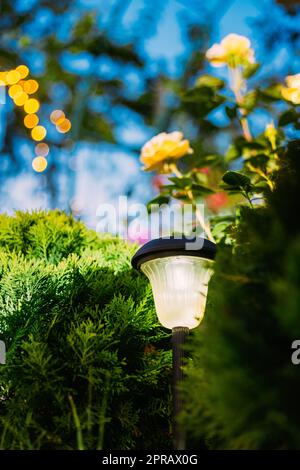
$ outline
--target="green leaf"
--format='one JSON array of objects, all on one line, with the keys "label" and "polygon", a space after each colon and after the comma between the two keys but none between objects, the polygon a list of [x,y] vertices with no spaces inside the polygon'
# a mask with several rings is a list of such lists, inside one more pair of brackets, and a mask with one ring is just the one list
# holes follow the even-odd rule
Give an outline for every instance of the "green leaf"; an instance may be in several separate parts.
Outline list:
[{"label": "green leaf", "polygon": [[269,191],[270,189],[268,184],[266,180],[262,180],[260,181],[254,185],[254,188],[260,190],[267,190]]},{"label": "green leaf", "polygon": [[177,191],[179,192],[174,192],[172,196],[173,198],[178,199],[182,202],[189,202],[189,203],[191,202],[189,198],[186,194],[186,193],[181,192],[183,191]]},{"label": "green leaf", "polygon": [[225,111],[228,117],[231,119],[235,118],[237,115],[237,107],[232,107],[226,106],[225,109]]},{"label": "green leaf", "polygon": [[262,143],[254,140],[252,141],[247,141],[245,140],[242,144],[242,148],[244,148],[254,150],[263,150],[266,148],[265,144]]},{"label": "green leaf", "polygon": [[241,153],[239,149],[235,144],[231,144],[228,148],[226,153],[225,156],[225,157],[227,161],[231,161],[239,158],[240,156],[241,158]]},{"label": "green leaf", "polygon": [[223,221],[225,222],[220,222],[215,225],[212,230],[212,233],[215,238],[220,239],[225,235],[226,231],[232,224],[231,220],[230,222]]},{"label": "green leaf", "polygon": [[151,205],[153,205],[155,204],[160,206],[164,204],[168,204],[170,200],[170,198],[169,196],[160,194],[147,203],[147,211],[150,212],[151,210]]},{"label": "green leaf", "polygon": [[295,109],[293,108],[290,109],[282,113],[279,118],[278,123],[279,126],[285,126],[298,120],[299,116]]},{"label": "green leaf", "polygon": [[191,178],[187,177],[181,177],[183,178],[175,177],[170,177],[169,180],[174,183],[174,189],[184,189],[190,187],[191,187],[192,183],[193,183]]},{"label": "green leaf", "polygon": [[244,174],[237,171],[228,171],[223,175],[222,179],[227,185],[242,188],[246,188],[251,185],[251,181],[249,177]]},{"label": "green leaf", "polygon": [[249,112],[253,110],[257,103],[258,96],[256,91],[251,91],[243,97],[242,106],[242,108],[248,111]]},{"label": "green leaf", "polygon": [[206,87],[220,89],[224,88],[225,84],[225,82],[219,78],[217,77],[206,74],[204,74],[197,79],[195,85],[197,88],[202,87]]},{"label": "green leaf", "polygon": [[191,188],[194,195],[200,196],[201,195],[206,195],[213,194],[214,192],[213,190],[208,187],[198,184],[194,183]]},{"label": "green leaf", "polygon": [[240,137],[236,139],[235,140],[235,144],[242,152],[244,149],[257,150],[263,150],[267,147],[266,146],[265,142],[261,142],[257,140],[247,141],[244,137]]},{"label": "green leaf", "polygon": [[254,167],[259,168],[265,168],[269,160],[269,157],[265,154],[257,154],[259,155],[251,156],[251,157],[246,159],[247,164],[248,162],[252,164]]},{"label": "green leaf", "polygon": [[91,31],[95,22],[95,18],[93,14],[88,14],[79,20],[74,29],[73,33],[75,37],[77,37],[81,38],[89,34]]},{"label": "green leaf", "polygon": [[207,176],[206,174],[199,171],[193,174],[193,178],[196,184],[200,184],[201,185],[206,183],[207,181]]},{"label": "green leaf", "polygon": [[166,184],[161,186],[161,190],[163,190],[164,195],[171,194],[172,190],[175,188],[174,184]]},{"label": "green leaf", "polygon": [[260,65],[259,63],[255,63],[253,64],[249,64],[244,68],[243,75],[242,73],[243,78],[247,79],[253,76],[257,71],[260,67]]},{"label": "green leaf", "polygon": [[217,154],[218,153],[214,154],[204,155],[204,163],[210,166],[217,165],[223,165],[224,159],[223,155]]},{"label": "green leaf", "polygon": [[182,92],[181,95],[182,100],[186,102],[193,102],[202,103],[206,101],[212,100],[215,94],[213,90],[209,87],[206,87],[203,86],[199,87],[195,87]]},{"label": "green leaf", "polygon": [[260,89],[257,91],[259,95],[259,96],[263,101],[270,102],[280,100],[282,99],[281,91],[282,87],[280,84],[274,84],[265,89]]},{"label": "green leaf", "polygon": [[226,184],[222,183],[219,185],[219,189],[226,191],[229,195],[235,195],[240,194],[244,191],[243,190],[241,187],[237,186],[230,186]]},{"label": "green leaf", "polygon": [[216,93],[215,93],[214,89],[206,86],[202,86],[200,87],[196,87],[181,93],[181,99],[185,108],[190,112],[197,114],[198,119],[203,118],[213,110],[226,101],[225,97]]}]

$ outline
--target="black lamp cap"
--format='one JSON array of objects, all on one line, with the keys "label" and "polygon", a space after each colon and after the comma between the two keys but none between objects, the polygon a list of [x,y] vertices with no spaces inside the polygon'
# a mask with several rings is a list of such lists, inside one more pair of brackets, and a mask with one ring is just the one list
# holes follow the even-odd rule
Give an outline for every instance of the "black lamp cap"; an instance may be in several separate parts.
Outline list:
[{"label": "black lamp cap", "polygon": [[[183,236],[180,238],[176,238],[172,236],[167,238],[164,237],[152,240],[143,245],[134,255],[131,262],[133,268],[139,270],[141,265],[145,262],[154,259],[172,256],[182,255],[199,257],[210,260],[214,260],[216,252],[216,245],[212,242],[204,238],[197,237],[191,238]],[[192,244],[195,244],[195,249],[192,248]],[[198,245],[202,248],[197,248]]]}]

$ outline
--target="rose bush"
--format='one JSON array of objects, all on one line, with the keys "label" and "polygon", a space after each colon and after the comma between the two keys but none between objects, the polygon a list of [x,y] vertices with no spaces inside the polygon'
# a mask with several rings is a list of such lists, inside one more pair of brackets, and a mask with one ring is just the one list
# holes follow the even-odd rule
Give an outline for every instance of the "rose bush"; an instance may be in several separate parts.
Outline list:
[{"label": "rose bush", "polygon": [[[237,219],[241,205],[245,203],[253,208],[257,203],[263,204],[268,194],[274,190],[275,185],[274,176],[279,167],[279,160],[286,140],[285,129],[288,125],[290,132],[298,129],[300,114],[297,106],[300,102],[300,83],[299,74],[286,77],[285,85],[270,79],[268,84],[255,83],[255,79],[262,66],[255,61],[255,53],[248,38],[235,34],[229,34],[218,44],[214,44],[206,53],[207,60],[215,67],[226,67],[228,72],[228,81],[224,80],[217,76],[205,74],[195,78],[194,87],[181,90],[181,108],[196,117],[200,123],[200,132],[194,145],[178,131],[169,133],[163,132],[145,144],[141,153],[141,159],[145,170],[155,171],[159,174],[169,174],[169,182],[158,187],[159,193],[150,203],[171,202],[174,198],[184,203],[191,203],[195,210],[197,223],[203,230],[205,236],[214,241],[218,241],[227,236]],[[224,155],[214,151],[207,152],[197,144],[201,138],[201,125],[205,134],[208,127],[215,132],[227,133],[230,137],[230,143]],[[228,121],[226,126],[219,127],[210,123],[211,113],[218,111],[224,113]],[[253,117],[258,113],[266,114],[269,120],[263,129],[257,131]],[[199,202],[204,203],[206,218],[196,209]],[[224,192],[229,196],[225,199]]]}]

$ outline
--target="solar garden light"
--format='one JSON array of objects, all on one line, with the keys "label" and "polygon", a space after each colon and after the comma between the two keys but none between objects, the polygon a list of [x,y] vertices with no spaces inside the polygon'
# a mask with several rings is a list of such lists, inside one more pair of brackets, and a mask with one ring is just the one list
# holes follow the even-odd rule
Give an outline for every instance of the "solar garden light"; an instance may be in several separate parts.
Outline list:
[{"label": "solar garden light", "polygon": [[168,238],[161,238],[152,240],[141,247],[132,258],[132,266],[136,269],[141,271],[147,276],[151,283],[157,315],[160,322],[164,327],[172,330],[173,357],[173,396],[174,418],[174,449],[183,451],[185,447],[185,432],[177,421],[178,416],[182,409],[183,401],[178,386],[183,378],[182,368],[184,357],[182,346],[190,329],[197,327],[200,323],[204,315],[208,286],[212,271],[212,265],[216,251],[216,245],[205,238],[196,238],[192,240],[185,237],[179,238],[172,237]]}]

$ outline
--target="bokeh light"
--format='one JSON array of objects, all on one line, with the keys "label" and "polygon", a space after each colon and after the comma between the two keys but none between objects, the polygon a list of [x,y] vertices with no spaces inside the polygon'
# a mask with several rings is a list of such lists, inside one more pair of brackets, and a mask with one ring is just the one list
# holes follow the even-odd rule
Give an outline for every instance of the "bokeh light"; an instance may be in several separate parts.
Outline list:
[{"label": "bokeh light", "polygon": [[47,167],[48,163],[45,157],[41,156],[38,156],[34,158],[32,162],[32,168],[37,172],[43,172]]},{"label": "bokeh light", "polygon": [[22,93],[23,93],[23,89],[19,84],[15,84],[10,86],[8,92],[9,96],[13,99],[18,95]]},{"label": "bokeh light", "polygon": [[58,123],[56,127],[57,131],[61,133],[67,133],[71,128],[71,123],[69,119],[65,119],[61,122]]},{"label": "bokeh light", "polygon": [[34,127],[31,132],[32,139],[36,141],[40,141],[44,139],[46,135],[47,132],[44,126],[39,126],[41,125]]},{"label": "bokeh light", "polygon": [[23,88],[26,93],[31,94],[35,93],[38,90],[39,86],[38,82],[36,80],[30,79],[31,80],[23,81],[22,84]]},{"label": "bokeh light", "polygon": [[20,73],[16,70],[11,70],[6,73],[6,82],[8,85],[12,85],[17,83],[21,78],[21,77]]},{"label": "bokeh light", "polygon": [[[29,68],[23,64],[16,67],[16,69],[0,72],[0,85],[9,85],[8,95],[13,99],[15,106],[24,106],[24,110],[26,114],[23,121],[26,128],[31,130],[31,136],[34,141],[42,141],[46,136],[47,132],[44,126],[39,125],[39,118],[36,113],[39,111],[40,105],[39,101],[34,98],[29,98],[28,94],[33,94],[38,90],[39,86],[38,82],[32,79],[24,80],[29,74]],[[47,162],[45,158],[49,152],[49,146],[45,143],[40,143],[35,146],[35,152],[37,156],[33,160],[32,165],[33,169],[38,172],[44,171],[47,166]],[[65,115],[62,111],[58,114],[56,113],[57,122],[64,121]]]},{"label": "bokeh light", "polygon": [[23,92],[20,92],[22,93],[16,95],[14,98],[14,103],[18,106],[22,106],[27,102],[28,98],[28,97],[27,93]]},{"label": "bokeh light", "polygon": [[6,72],[2,71],[0,71],[0,84],[1,86],[6,85],[7,81],[6,83]]},{"label": "bokeh light", "polygon": [[39,109],[40,105],[38,100],[32,98],[27,100],[24,106],[24,109],[27,114],[31,114],[36,113]]},{"label": "bokeh light", "polygon": [[65,118],[65,113],[61,110],[54,110],[50,115],[50,119],[52,123],[56,125],[63,121]]},{"label": "bokeh light", "polygon": [[29,73],[29,68],[25,65],[19,65],[16,69],[16,71],[20,74],[20,78],[22,79],[26,78]]},{"label": "bokeh light", "polygon": [[39,122],[39,117],[35,114],[29,114],[25,116],[24,120],[24,124],[26,128],[31,129],[35,127]]},{"label": "bokeh light", "polygon": [[42,143],[38,143],[35,147],[35,151],[36,155],[42,156],[44,157],[48,155],[49,153],[49,147],[46,143],[40,142]]}]

